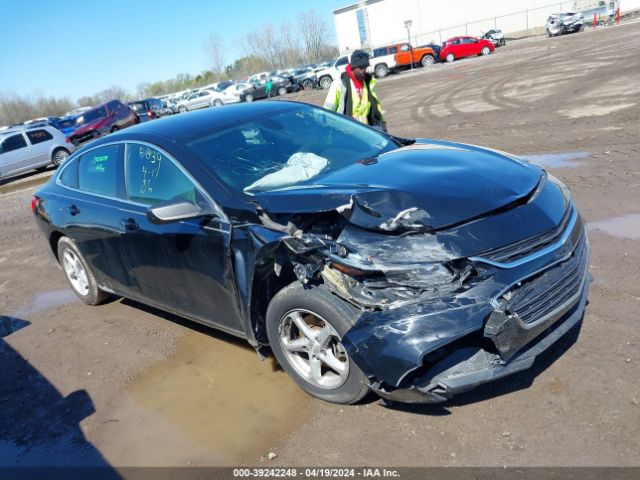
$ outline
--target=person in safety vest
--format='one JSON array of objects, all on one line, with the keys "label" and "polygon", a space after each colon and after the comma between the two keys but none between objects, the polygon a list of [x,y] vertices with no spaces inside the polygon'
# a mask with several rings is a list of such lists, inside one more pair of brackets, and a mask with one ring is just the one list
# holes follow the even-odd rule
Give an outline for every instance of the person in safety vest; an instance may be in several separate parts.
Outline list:
[{"label": "person in safety vest", "polygon": [[332,82],[323,108],[349,116],[361,122],[380,129],[386,132],[386,124],[383,117],[380,102],[375,91],[375,79],[365,71],[369,64],[369,56],[365,51],[356,50],[352,53],[350,63],[340,77]]}]

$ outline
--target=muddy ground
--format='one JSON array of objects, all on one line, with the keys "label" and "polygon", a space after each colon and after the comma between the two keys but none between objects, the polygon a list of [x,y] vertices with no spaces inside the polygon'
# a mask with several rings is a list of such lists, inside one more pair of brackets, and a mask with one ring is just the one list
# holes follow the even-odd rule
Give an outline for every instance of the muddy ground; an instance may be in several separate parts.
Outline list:
[{"label": "muddy ground", "polygon": [[[590,229],[592,288],[584,322],[535,363],[533,370],[490,384],[439,406],[388,408],[372,399],[353,407],[332,405],[306,397],[270,359],[260,363],[254,351],[241,341],[129,301],[117,301],[98,307],[88,307],[76,300],[38,233],[29,208],[32,191],[49,174],[29,175],[0,184],[0,360],[0,465],[290,465],[489,466],[640,465],[640,191],[640,23],[557,38],[527,40],[501,48],[488,58],[471,59],[381,79],[379,89],[390,131],[399,135],[441,138],[486,146],[530,156],[568,184]],[[323,91],[289,97],[321,104]],[[265,459],[269,451],[278,454],[274,460]]]}]

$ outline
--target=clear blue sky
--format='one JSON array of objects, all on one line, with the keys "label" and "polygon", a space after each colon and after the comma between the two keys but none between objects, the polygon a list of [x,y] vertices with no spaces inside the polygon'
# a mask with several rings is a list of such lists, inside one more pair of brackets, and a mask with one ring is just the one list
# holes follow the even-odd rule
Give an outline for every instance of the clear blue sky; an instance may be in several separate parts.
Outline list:
[{"label": "clear blue sky", "polygon": [[196,74],[209,67],[203,46],[211,33],[222,38],[228,54],[225,62],[230,63],[242,54],[235,46],[238,39],[253,30],[269,23],[277,28],[284,19],[294,22],[301,11],[314,10],[325,18],[333,43],[336,37],[331,10],[352,3],[348,0],[238,0],[76,0],[10,0],[2,2],[3,9],[0,19],[0,93],[12,91],[20,95],[40,94],[49,96],[77,98],[98,92],[113,85],[121,86],[133,93],[139,83],[170,79],[181,73]]}]

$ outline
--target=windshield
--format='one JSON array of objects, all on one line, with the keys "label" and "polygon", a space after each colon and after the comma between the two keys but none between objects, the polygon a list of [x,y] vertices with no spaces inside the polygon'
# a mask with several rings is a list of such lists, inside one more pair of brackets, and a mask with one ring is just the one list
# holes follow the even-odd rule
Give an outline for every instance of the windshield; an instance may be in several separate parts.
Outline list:
[{"label": "windshield", "polygon": [[321,182],[322,177],[344,167],[398,148],[388,136],[336,114],[315,107],[301,105],[253,116],[188,142],[185,147],[202,160],[204,164],[233,190],[251,195],[259,191],[267,191]]},{"label": "windshield", "polygon": [[93,122],[93,121],[107,116],[106,107],[101,107],[101,108],[89,111],[83,114],[77,118],[76,123],[77,125],[81,125],[86,123]]},{"label": "windshield", "polygon": [[145,110],[146,108],[144,102],[132,102],[128,104],[131,109],[137,113],[139,113]]}]

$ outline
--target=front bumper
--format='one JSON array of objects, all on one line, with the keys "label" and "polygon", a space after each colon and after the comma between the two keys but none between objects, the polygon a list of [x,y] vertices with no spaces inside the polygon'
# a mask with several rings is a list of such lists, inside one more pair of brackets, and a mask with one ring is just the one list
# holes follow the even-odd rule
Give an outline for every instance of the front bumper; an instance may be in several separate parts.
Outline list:
[{"label": "front bumper", "polygon": [[[350,356],[369,377],[371,389],[389,400],[413,403],[432,403],[445,401],[455,394],[469,390],[476,386],[529,368],[538,356],[581,320],[586,305],[590,278],[588,272],[589,245],[582,221],[575,210],[570,208],[559,228],[551,238],[539,238],[537,250],[525,257],[517,257],[520,250],[496,251],[498,256],[473,257],[476,261],[495,268],[468,290],[430,302],[413,304],[392,310],[365,312],[343,338],[343,344]],[[518,259],[504,261],[505,255]]]},{"label": "front bumper", "polygon": [[456,394],[468,391],[482,384],[490,382],[530,368],[534,362],[535,358],[557,341],[573,327],[581,321],[587,301],[590,279],[586,278],[578,300],[566,314],[559,318],[553,327],[537,341],[515,355],[507,362],[502,361],[501,356],[479,348],[469,348],[457,350],[447,357],[430,368],[424,375],[415,379],[409,387],[389,391],[372,384],[372,389],[382,398],[396,402],[427,404],[444,402]]}]

